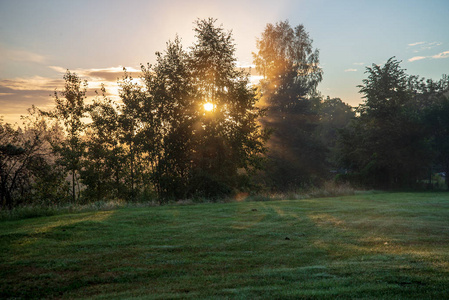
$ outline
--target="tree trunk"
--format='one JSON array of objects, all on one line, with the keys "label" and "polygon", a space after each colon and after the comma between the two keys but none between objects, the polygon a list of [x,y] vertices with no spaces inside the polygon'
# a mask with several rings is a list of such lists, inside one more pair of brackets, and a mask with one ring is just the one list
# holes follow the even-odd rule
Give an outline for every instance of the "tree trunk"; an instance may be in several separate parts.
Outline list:
[{"label": "tree trunk", "polygon": [[134,158],[134,153],[133,144],[131,144],[131,163],[130,161],[131,165],[131,195],[134,201]]},{"label": "tree trunk", "polygon": [[75,170],[72,170],[72,202],[75,203],[76,203],[75,185]]},{"label": "tree trunk", "polygon": [[7,204],[7,199],[6,195],[7,191],[6,183],[6,179],[4,175],[1,175],[0,194],[0,199],[2,207],[6,208],[8,203]]},{"label": "tree trunk", "polygon": [[449,191],[449,163],[446,164],[445,173],[445,181],[447,190]]}]

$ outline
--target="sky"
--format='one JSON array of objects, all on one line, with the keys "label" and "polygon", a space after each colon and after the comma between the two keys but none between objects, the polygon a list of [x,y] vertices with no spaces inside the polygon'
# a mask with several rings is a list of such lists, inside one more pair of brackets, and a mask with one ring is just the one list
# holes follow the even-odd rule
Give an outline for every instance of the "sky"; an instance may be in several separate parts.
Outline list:
[{"label": "sky", "polygon": [[54,101],[51,95],[64,87],[62,77],[67,69],[75,72],[88,81],[90,90],[99,89],[100,83],[104,83],[109,94],[114,97],[118,90],[117,81],[123,74],[123,66],[137,76],[140,64],[155,63],[155,51],[164,51],[167,41],[172,40],[178,35],[186,49],[194,42],[194,20],[212,17],[217,19],[217,24],[232,32],[236,46],[236,56],[239,64],[245,66],[252,64],[252,52],[257,52],[256,39],[260,36],[267,24],[288,20],[292,27],[303,24],[313,41],[313,47],[320,50],[320,64],[324,72],[323,80],[318,87],[323,96],[338,97],[352,106],[356,106],[363,101],[357,87],[366,76],[366,67],[376,64],[383,64],[391,57],[396,56],[407,73],[437,80],[444,74],[449,74],[449,0],[273,0],[190,0],[128,0],[124,1],[106,0],[0,0],[0,114],[5,122],[16,122],[32,104],[44,109],[50,109]]}]

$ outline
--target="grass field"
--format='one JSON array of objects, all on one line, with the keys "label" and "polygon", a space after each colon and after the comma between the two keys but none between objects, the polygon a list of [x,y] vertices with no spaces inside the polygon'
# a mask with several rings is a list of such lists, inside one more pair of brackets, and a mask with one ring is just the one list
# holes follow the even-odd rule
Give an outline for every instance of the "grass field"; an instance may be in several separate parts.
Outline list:
[{"label": "grass field", "polygon": [[440,299],[449,297],[449,193],[367,193],[353,196],[285,201],[244,202],[115,209],[0,222],[0,298],[78,298],[101,299],[145,298],[193,298],[271,299],[326,298]]}]

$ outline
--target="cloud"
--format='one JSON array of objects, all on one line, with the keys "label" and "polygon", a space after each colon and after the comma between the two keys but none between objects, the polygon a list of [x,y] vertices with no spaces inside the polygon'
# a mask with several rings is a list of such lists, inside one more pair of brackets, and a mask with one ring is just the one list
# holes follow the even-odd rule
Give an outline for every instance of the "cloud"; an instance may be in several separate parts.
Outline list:
[{"label": "cloud", "polygon": [[16,78],[0,80],[0,101],[1,113],[5,116],[5,120],[8,119],[8,115],[15,116],[27,113],[27,109],[34,105],[42,109],[48,109],[54,106],[54,100],[51,95],[53,94],[56,88],[61,88],[64,84],[63,79],[55,79],[38,76],[34,76],[29,78]]},{"label": "cloud", "polygon": [[54,101],[51,96],[52,90],[28,90],[20,89],[16,90],[9,87],[3,86],[3,80],[0,84],[0,99],[1,115],[7,117],[7,115],[14,114],[15,115],[26,114],[26,110],[34,104],[40,108],[45,109],[53,105]]},{"label": "cloud", "polygon": [[0,61],[7,61],[24,62],[41,63],[39,64],[45,63],[46,59],[45,56],[35,53],[32,52],[19,49],[13,49],[4,47],[0,45]]},{"label": "cloud", "polygon": [[449,58],[449,51],[444,51],[446,52],[442,52],[438,54],[432,56],[433,59],[436,59]]},{"label": "cloud", "polygon": [[416,43],[411,43],[407,45],[411,47],[415,46],[425,44],[425,42],[414,42]]},{"label": "cloud", "polygon": [[357,62],[359,63],[353,63],[353,65],[358,65],[362,66],[366,64],[362,62]]},{"label": "cloud", "polygon": [[419,60],[425,59],[428,57],[424,56],[417,56],[413,57],[407,60],[410,62],[418,61]]},{"label": "cloud", "polygon": [[449,51],[445,51],[440,53],[439,53],[435,55],[429,56],[416,56],[409,59],[408,60],[409,62],[413,62],[416,61],[430,58],[431,59],[440,59],[449,58]]},{"label": "cloud", "polygon": [[52,79],[44,77],[38,76],[34,76],[29,78],[17,78],[1,80],[0,83],[0,88],[8,88],[15,91],[22,90],[34,91],[39,90],[53,90],[59,86],[63,86],[63,79]]},{"label": "cloud", "polygon": [[[118,78],[119,79],[123,77],[124,73],[124,67],[120,66],[116,67],[103,68],[81,69],[75,69],[70,71],[75,73],[81,77],[89,81],[112,81],[116,82]],[[125,67],[127,73],[134,78],[139,78],[142,70],[131,67]],[[68,69],[58,66],[50,66],[48,67],[59,73],[64,74]]]},{"label": "cloud", "polygon": [[[414,48],[413,52],[416,53],[428,50],[430,50],[438,46],[440,46],[443,44],[440,42],[429,42],[431,43],[425,42],[417,42],[413,43],[407,45],[410,47],[414,47]],[[418,46],[420,47],[415,47]]]},{"label": "cloud", "polygon": [[343,71],[345,72],[357,72],[357,69],[349,68],[351,69],[347,69]]},{"label": "cloud", "polygon": [[[27,114],[27,109],[34,105],[45,110],[51,110],[54,106],[54,99],[53,95],[55,91],[62,91],[64,87],[64,81],[62,75],[66,73],[67,69],[59,66],[50,66],[49,68],[57,72],[57,78],[37,76],[22,78],[11,78],[0,80],[0,113],[5,119],[9,121],[13,120],[18,121],[17,116]],[[82,79],[88,81],[86,103],[89,103],[96,97],[95,90],[100,90],[102,83],[106,89],[106,96],[116,101],[120,101],[119,94],[119,86],[116,81],[124,76],[123,67],[119,67],[83,69],[75,69],[70,71],[75,73]],[[127,73],[134,78],[133,81],[138,82],[141,74],[141,70],[131,67],[126,67]]]},{"label": "cloud", "polygon": [[[38,76],[26,78],[16,78],[0,80],[0,100],[1,114],[7,119],[8,115],[15,116],[27,113],[27,109],[33,105],[45,110],[51,110],[54,106],[54,99],[53,95],[55,91],[62,91],[64,86],[64,81],[61,75],[61,79],[56,79]],[[103,81],[93,80],[90,76],[88,79],[87,97],[86,102],[89,103],[97,95],[93,92],[100,89],[102,82],[106,89],[106,96],[118,101],[119,88],[116,80],[112,81],[102,80]]]}]

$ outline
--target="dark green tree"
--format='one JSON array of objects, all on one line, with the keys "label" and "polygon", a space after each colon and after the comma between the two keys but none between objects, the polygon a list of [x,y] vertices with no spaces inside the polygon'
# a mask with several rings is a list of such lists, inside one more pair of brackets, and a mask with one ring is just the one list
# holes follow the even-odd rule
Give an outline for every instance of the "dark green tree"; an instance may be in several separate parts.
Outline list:
[{"label": "dark green tree", "polygon": [[64,76],[65,86],[63,92],[54,91],[55,109],[49,112],[42,112],[43,115],[56,120],[60,123],[65,133],[66,138],[53,144],[55,151],[59,154],[61,163],[71,175],[72,201],[75,202],[79,199],[80,192],[79,181],[79,175],[81,168],[81,162],[85,147],[82,137],[85,129],[85,124],[83,119],[86,115],[86,106],[84,102],[86,98],[87,81],[82,81],[76,73],[71,73],[68,69]]},{"label": "dark green tree", "polygon": [[125,161],[126,154],[124,148],[120,142],[121,132],[121,128],[119,122],[120,119],[117,106],[115,102],[105,96],[105,91],[103,86],[102,91],[102,97],[97,97],[92,104],[88,106],[88,112],[92,121],[88,126],[86,144],[87,150],[85,154],[85,159],[83,163],[82,177],[82,181],[86,188],[84,192],[86,198],[101,200],[107,198],[124,198],[127,196],[125,192],[126,188],[124,183]]},{"label": "dark green tree", "polygon": [[322,79],[322,71],[319,65],[319,51],[312,48],[312,40],[302,24],[292,28],[287,21],[274,24],[268,24],[257,43],[258,52],[254,54],[254,63],[258,72],[264,76],[259,85],[262,96],[261,102],[267,109],[266,117],[261,120],[264,127],[273,129],[273,135],[268,145],[270,162],[267,174],[267,179],[274,188],[282,190],[291,189],[310,184],[317,184],[326,173],[325,163],[326,149],[319,140],[314,133],[319,121],[319,116],[311,100],[316,94],[316,87]]},{"label": "dark green tree", "polygon": [[14,193],[18,186],[26,171],[26,166],[27,162],[26,155],[26,151],[20,144],[20,131],[16,131],[10,124],[1,124],[0,129],[0,199],[2,208],[12,208],[14,203]]},{"label": "dark green tree", "polygon": [[44,204],[55,203],[65,199],[67,192],[63,172],[56,162],[57,157],[54,156],[50,142],[59,132],[57,127],[49,127],[45,121],[41,117],[37,117],[36,109],[34,107],[29,110],[30,114],[24,121],[23,127],[19,127],[15,128],[6,123],[0,123],[0,207],[10,209],[17,205],[35,203]]},{"label": "dark green tree", "polygon": [[355,118],[355,113],[352,107],[345,103],[339,98],[332,98],[328,97],[322,100],[319,97],[315,104],[319,117],[319,122],[316,130],[316,134],[319,140],[327,149],[326,161],[328,170],[336,171],[338,168],[338,156],[339,154],[337,145],[339,136],[339,131],[347,127],[350,122]]},{"label": "dark green tree", "polygon": [[[434,97],[436,98],[432,106],[427,108],[424,114],[425,125],[428,130],[430,143],[434,154],[433,170],[443,172],[445,173],[445,182],[448,189],[449,189],[449,102],[448,89],[446,85],[446,93],[439,93],[439,97]],[[444,80],[449,83],[447,76]]]},{"label": "dark green tree", "polygon": [[429,174],[433,157],[432,148],[429,142],[430,136],[426,129],[424,108],[434,106],[435,97],[438,93],[436,88],[431,92],[433,81],[418,80],[414,77],[407,75],[395,58],[390,58],[384,66],[374,65],[366,70],[368,76],[359,87],[365,101],[357,109],[359,116],[342,134],[341,144],[342,154],[341,158],[344,166],[352,171],[352,176],[355,181],[368,186],[380,188],[398,188],[415,186]]},{"label": "dark green tree", "polygon": [[[152,154],[157,144],[156,137],[148,134],[149,132],[157,130],[156,124],[148,120],[156,113],[153,108],[151,102],[152,100],[151,91],[145,90],[141,80],[136,80],[125,71],[125,75],[120,82],[120,96],[122,103],[118,109],[120,132],[120,144],[124,147],[125,153],[125,162],[126,170],[124,179],[125,183],[129,190],[129,196],[134,199],[143,193],[147,187],[147,183],[151,172],[151,163],[154,158]],[[150,155],[148,159],[144,159],[146,155]],[[150,152],[149,148],[153,148]]]},{"label": "dark green tree", "polygon": [[250,87],[248,74],[236,68],[235,46],[231,33],[226,31],[221,27],[217,27],[214,19],[197,20],[195,30],[196,40],[191,49],[188,65],[191,72],[193,86],[194,90],[192,96],[195,102],[196,116],[194,127],[194,152],[191,179],[190,183],[191,193],[212,197],[221,194],[229,194],[233,189],[240,188],[245,178],[255,170],[261,168],[261,160],[265,150],[265,142],[268,136],[267,132],[262,130],[257,120],[264,113],[255,106],[258,100],[255,90]]},{"label": "dark green tree", "polygon": [[188,55],[183,49],[180,41],[177,37],[173,42],[168,42],[166,51],[162,53],[156,53],[157,61],[154,67],[148,66],[142,68],[144,82],[148,93],[144,109],[145,131],[146,141],[151,139],[152,143],[146,143],[145,148],[151,165],[152,173],[151,177],[153,184],[161,198],[182,198],[186,197],[189,173],[191,168],[193,126],[198,114],[198,110],[195,106],[193,95],[193,87],[191,77],[191,72],[188,65]]}]

